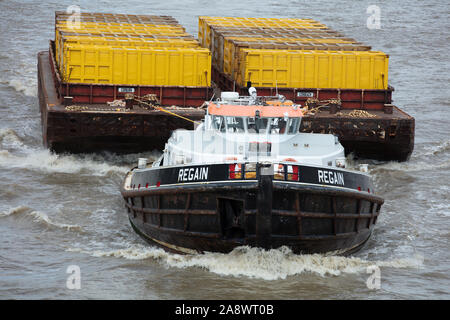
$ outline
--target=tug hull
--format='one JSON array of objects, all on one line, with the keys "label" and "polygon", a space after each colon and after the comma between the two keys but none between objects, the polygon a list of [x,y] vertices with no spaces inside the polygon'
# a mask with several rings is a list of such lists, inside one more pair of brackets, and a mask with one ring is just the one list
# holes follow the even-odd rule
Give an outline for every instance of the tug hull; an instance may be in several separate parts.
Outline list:
[{"label": "tug hull", "polygon": [[[209,251],[228,252],[239,246],[246,245],[268,249],[287,246],[295,253],[307,253],[336,252],[340,254],[348,254],[359,250],[369,239],[379,214],[383,200],[374,194],[370,177],[363,174],[339,170],[306,166],[299,166],[300,175],[297,181],[290,181],[288,175],[284,176],[260,174],[259,169],[251,179],[229,179],[228,165],[218,164],[202,166],[188,166],[141,170],[134,169],[127,175],[121,191],[125,201],[131,225],[138,234],[149,242],[173,251],[184,253],[204,252]],[[204,181],[182,180],[196,175]],[[208,172],[206,177],[202,175],[201,170]],[[326,173],[328,183],[323,182]]]}]

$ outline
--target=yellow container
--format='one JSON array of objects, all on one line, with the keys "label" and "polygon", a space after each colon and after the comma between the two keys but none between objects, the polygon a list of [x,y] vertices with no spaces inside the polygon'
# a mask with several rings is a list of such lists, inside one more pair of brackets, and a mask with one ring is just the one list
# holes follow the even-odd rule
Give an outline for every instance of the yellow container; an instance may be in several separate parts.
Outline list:
[{"label": "yellow container", "polygon": [[58,31],[57,41],[55,41],[55,57],[58,63],[62,54],[62,50],[60,49],[63,45],[62,42],[63,42],[62,38],[72,37],[89,38],[95,39],[96,38],[103,38],[128,41],[144,41],[169,40],[179,40],[191,42],[196,41],[191,35],[187,34],[180,35],[176,34],[145,34],[135,35],[131,34],[115,33],[80,33],[74,32]]},{"label": "yellow container", "polygon": [[236,72],[239,72],[239,50],[243,48],[257,49],[298,50],[326,50],[359,51],[367,51],[371,49],[371,47],[362,45],[351,39],[338,39],[334,38],[324,39],[296,38],[253,38],[231,37],[222,37],[222,44],[223,48],[214,48],[214,53],[218,53],[218,55],[223,62],[219,61],[213,59],[213,65],[221,71],[234,77]]},{"label": "yellow container", "polygon": [[82,36],[71,35],[67,36],[64,35],[60,37],[60,41],[55,45],[56,52],[55,56],[58,63],[62,58],[63,50],[60,49],[67,45],[71,44],[92,45],[117,46],[154,47],[160,47],[173,48],[177,47],[182,48],[200,48],[199,42],[192,39],[171,39],[139,38],[120,37]]},{"label": "yellow container", "polygon": [[357,43],[356,40],[349,38],[291,38],[293,37],[280,38],[252,37],[239,37],[227,36],[226,39],[229,40],[241,41],[250,42],[264,42],[268,41],[281,42],[287,42],[291,41],[296,42],[312,42],[317,43],[336,44],[334,43],[343,44],[348,44]]},{"label": "yellow container", "polygon": [[69,29],[57,29],[55,36],[55,42],[58,43],[62,40],[60,38],[63,33],[75,33],[82,37],[84,35],[89,36],[93,36],[97,35],[99,36],[103,36],[107,34],[113,34],[120,37],[125,37],[131,35],[135,37],[141,37],[158,35],[159,36],[168,36],[177,37],[181,38],[189,36],[189,35],[183,32],[173,32],[170,30],[145,30],[129,32],[126,30],[119,30],[97,29],[84,29],[76,30],[75,32]]},{"label": "yellow container", "polygon": [[85,25],[78,28],[72,28],[65,25],[60,25],[55,28],[55,39],[58,39],[58,34],[62,31],[69,32],[99,34],[104,33],[127,34],[139,35],[142,34],[177,34],[179,35],[186,34],[184,28],[168,28],[156,26],[144,26],[140,27],[136,26],[117,26]]},{"label": "yellow container", "polygon": [[336,38],[346,40],[351,39],[335,31],[327,29],[328,30],[300,29],[272,28],[225,28],[221,27],[211,26],[210,29],[210,36],[214,36],[214,33],[219,34],[225,37],[235,37],[258,38],[311,38],[315,39],[328,38]]},{"label": "yellow container", "polygon": [[[279,39],[283,38],[288,39],[303,39],[307,38],[312,39],[320,38],[325,39],[335,38],[341,40],[336,42],[356,42],[354,39],[346,38],[342,35],[311,19],[291,19],[237,18],[199,17],[199,31],[198,38],[202,46],[211,50],[213,66],[222,72],[233,75],[233,65],[235,65],[232,61],[234,56],[232,52],[225,52],[234,49],[227,48],[226,40],[232,36],[240,38],[255,39],[268,38]],[[314,50],[318,49],[325,50],[357,50],[347,46],[336,45],[331,48],[326,46],[317,44],[302,45],[298,44],[289,44],[274,46],[271,48]],[[365,48],[356,48],[359,50],[370,50],[370,46]],[[267,48],[260,45],[256,48]],[[248,45],[244,47],[253,47]]]},{"label": "yellow container", "polygon": [[115,47],[72,44],[64,46],[64,55],[60,71],[64,81],[78,83],[111,84],[139,85],[174,86],[211,86],[211,58],[209,50],[205,49],[175,48],[150,48],[128,47]]},{"label": "yellow container", "polygon": [[311,19],[307,19],[259,18],[221,17],[215,17],[199,16],[199,26],[198,37],[200,42],[204,47],[212,49],[211,44],[211,39],[214,35],[211,32],[211,27],[230,28],[246,30],[271,28],[279,32],[283,32],[283,30],[291,32],[296,29],[301,30],[309,30],[322,31],[329,30],[327,26]]},{"label": "yellow container", "polygon": [[135,38],[153,37],[154,36],[163,37],[190,38],[191,36],[183,31],[185,29],[178,29],[150,27],[140,28],[125,28],[120,27],[114,28],[97,26],[85,27],[77,29],[72,29],[65,26],[60,26],[55,29],[55,53],[58,64],[61,56],[63,43],[62,36],[65,35],[73,35],[90,37],[91,36],[103,36],[110,34],[123,38],[131,36]]},{"label": "yellow container", "polygon": [[71,23],[67,21],[64,21],[56,23],[55,28],[58,29],[62,28],[63,29],[79,29],[77,28],[84,29],[101,28],[122,29],[131,30],[136,29],[140,30],[145,29],[165,29],[185,32],[185,28],[180,25],[162,24],[135,24],[125,23],[103,22],[87,22],[81,21],[78,23]]},{"label": "yellow container", "polygon": [[241,49],[239,53],[241,62],[236,81],[242,86],[246,86],[247,81],[251,81],[253,86],[260,87],[276,87],[319,88],[366,89],[387,89],[388,81],[388,55],[382,52],[376,51],[319,51],[297,50],[275,50]]},{"label": "yellow container", "polygon": [[199,18],[206,22],[210,25],[221,26],[251,27],[263,27],[286,28],[320,28],[324,29],[328,27],[314,20],[310,19],[281,18],[255,18],[233,17],[209,17],[203,16]]},{"label": "yellow container", "polygon": [[[80,12],[78,17],[80,21],[93,22],[109,22],[120,23],[143,24],[155,23],[164,24],[178,24],[177,20],[172,17],[168,16],[146,15],[115,14],[107,13],[100,13]],[[69,21],[73,18],[73,14],[62,11],[55,11],[55,22]]]},{"label": "yellow container", "polygon": [[114,26],[91,24],[93,25],[84,25],[82,24],[78,27],[71,28],[69,25],[64,24],[60,25],[55,25],[55,41],[59,41],[60,34],[64,32],[68,33],[89,34],[108,34],[131,35],[171,35],[186,36],[187,34],[183,27],[179,27],[155,26]]},{"label": "yellow container", "polygon": [[169,48],[173,47],[190,48],[196,48],[200,46],[197,40],[169,39],[138,38],[95,37],[71,36],[66,37],[62,37],[62,44],[72,44],[95,45],[118,46],[130,46],[153,47],[164,47]]},{"label": "yellow container", "polygon": [[[102,17],[83,18],[83,17],[79,20],[83,22],[104,23],[129,24],[136,25],[147,25],[156,24],[179,25],[178,23],[175,19],[171,20],[159,19],[130,19],[126,18],[106,19]],[[62,23],[66,21],[71,21],[67,19],[60,19],[56,21],[58,23]]]}]

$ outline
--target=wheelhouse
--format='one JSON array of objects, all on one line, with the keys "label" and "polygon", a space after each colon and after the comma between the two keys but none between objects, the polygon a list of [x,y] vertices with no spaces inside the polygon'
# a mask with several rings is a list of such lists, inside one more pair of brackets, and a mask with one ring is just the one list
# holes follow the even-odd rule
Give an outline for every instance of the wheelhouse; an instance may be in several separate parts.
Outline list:
[{"label": "wheelhouse", "polygon": [[273,104],[245,106],[232,103],[210,103],[208,107],[208,112],[205,118],[205,129],[225,133],[249,133],[279,135],[288,134],[293,135],[298,133],[300,126],[303,113],[300,106],[289,103],[284,105],[280,104],[275,107]]}]

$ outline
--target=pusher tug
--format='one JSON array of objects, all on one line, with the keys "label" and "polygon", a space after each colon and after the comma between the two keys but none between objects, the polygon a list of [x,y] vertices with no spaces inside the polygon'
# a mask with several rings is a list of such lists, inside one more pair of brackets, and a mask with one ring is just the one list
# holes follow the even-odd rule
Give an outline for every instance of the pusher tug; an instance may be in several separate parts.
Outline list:
[{"label": "pusher tug", "polygon": [[228,252],[238,246],[247,245],[267,249],[287,246],[295,253],[320,253],[333,251],[342,254],[349,254],[361,248],[370,237],[384,200],[375,194],[371,177],[365,172],[345,169],[344,149],[335,136],[328,134],[298,133],[304,109],[281,96],[271,97],[257,96],[255,88],[249,88],[250,96],[240,96],[234,92],[223,92],[217,101],[206,103],[207,113],[202,123],[193,130],[175,130],[167,143],[162,156],[149,167],[144,159],[139,159],[139,165],[127,174],[121,189],[128,211],[129,219],[134,230],[147,241],[175,252],[192,253],[211,251]]}]

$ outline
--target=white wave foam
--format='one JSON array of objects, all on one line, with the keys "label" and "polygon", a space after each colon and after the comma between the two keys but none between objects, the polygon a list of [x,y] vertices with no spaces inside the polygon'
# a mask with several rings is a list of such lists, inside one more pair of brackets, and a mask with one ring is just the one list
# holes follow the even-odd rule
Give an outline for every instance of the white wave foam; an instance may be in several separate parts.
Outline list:
[{"label": "white wave foam", "polygon": [[55,227],[68,230],[69,231],[77,230],[78,231],[82,231],[82,230],[81,226],[77,225],[73,225],[58,223],[53,221],[49,218],[47,214],[37,211],[33,211],[27,214],[31,216],[34,218],[34,221],[43,223],[48,226],[51,227]]},{"label": "white wave foam", "polygon": [[382,169],[397,171],[402,171],[413,172],[427,170],[432,170],[450,168],[450,158],[446,158],[440,157],[441,155],[450,152],[450,140],[445,140],[447,141],[443,141],[420,146],[413,156],[410,161],[404,162],[389,162],[376,165],[373,169],[375,170]]},{"label": "white wave foam", "polygon": [[[369,164],[369,173],[371,174],[376,173],[381,170],[395,171],[412,172],[431,170],[429,171],[440,169],[450,168],[450,158],[439,158],[438,156],[449,151],[450,151],[450,140],[440,142],[436,145],[432,145],[426,146],[415,151],[412,158],[408,161],[404,162],[400,162],[392,161],[386,162],[369,159],[355,159],[354,154],[349,154],[346,158],[347,169],[353,169],[358,170],[361,163],[365,163]],[[429,157],[435,157],[432,161]]]},{"label": "white wave foam", "polygon": [[22,146],[23,144],[22,140],[14,130],[9,128],[5,128],[7,129],[0,129],[0,142],[1,144],[5,144],[7,146]]},{"label": "white wave foam", "polygon": [[415,261],[404,260],[384,261],[371,262],[354,257],[335,256],[319,254],[298,255],[294,254],[286,247],[266,251],[258,248],[244,247],[233,250],[230,254],[208,253],[204,255],[194,255],[186,257],[174,256],[168,259],[168,264],[182,268],[189,267],[200,267],[221,275],[244,276],[252,278],[261,278],[267,280],[271,280],[284,279],[289,276],[299,275],[306,272],[318,274],[321,276],[332,275],[337,276],[343,273],[355,273],[364,272],[368,266],[373,265],[398,268],[403,268],[418,265]]},{"label": "white wave foam", "polygon": [[450,159],[444,161],[438,162],[425,161],[413,162],[389,162],[384,164],[380,164],[373,167],[369,167],[369,173],[375,173],[381,170],[397,171],[412,172],[433,170],[440,169],[450,168]]},{"label": "white wave foam", "polygon": [[9,216],[16,214],[20,214],[27,211],[31,210],[32,209],[26,206],[20,206],[18,207],[12,208],[7,211],[1,212],[0,213],[0,217],[4,217]]},{"label": "white wave foam", "polygon": [[128,260],[143,260],[151,258],[157,260],[162,258],[167,259],[170,254],[160,248],[140,246],[141,245],[134,245],[124,249],[108,250],[109,251],[97,250],[91,251],[78,248],[69,248],[65,251],[74,252],[87,254],[96,257],[109,257],[124,258]]},{"label": "white wave foam", "polygon": [[428,151],[423,154],[425,156],[434,156],[438,155],[442,153],[447,153],[445,152],[450,151],[450,140],[447,140],[435,146],[431,146]]},{"label": "white wave foam", "polygon": [[70,174],[87,172],[91,175],[98,176],[104,176],[111,173],[126,173],[130,167],[112,165],[104,162],[95,161],[89,156],[59,155],[51,153],[47,150],[29,150],[28,154],[22,155],[15,155],[5,150],[0,150],[0,167],[16,168],[20,168],[36,170],[48,173],[68,173]]},{"label": "white wave foam", "polygon": [[26,206],[19,206],[0,213],[0,217],[5,217],[17,214],[26,214],[28,216],[32,217],[35,222],[43,223],[47,226],[60,228],[65,229],[69,231],[75,230],[82,231],[82,228],[78,225],[74,225],[58,223],[53,221],[49,218],[47,214],[43,213],[44,212],[35,211],[31,208]]},{"label": "white wave foam", "polygon": [[18,92],[22,93],[27,96],[34,97],[38,96],[37,95],[37,86],[34,82],[34,84],[30,84],[30,81],[26,81],[25,79],[11,79],[13,80],[8,80],[4,81],[7,85],[13,88]]},{"label": "white wave foam", "polygon": [[354,257],[348,257],[319,254],[301,255],[293,254],[291,250],[286,247],[270,250],[266,250],[244,246],[237,248],[228,254],[218,253],[210,253],[191,255],[182,255],[169,253],[160,248],[138,246],[106,251],[98,250],[92,251],[73,248],[66,251],[84,253],[96,257],[115,257],[133,260],[153,259],[158,260],[170,267],[175,267],[183,269],[192,267],[205,269],[213,273],[225,276],[256,278],[267,280],[284,279],[289,276],[293,276],[308,272],[324,276],[330,275],[337,276],[343,273],[356,273],[365,272],[367,267],[375,265],[381,267],[404,268],[418,267],[422,266],[423,258],[419,256],[408,259],[398,259],[390,261],[369,261]]}]

